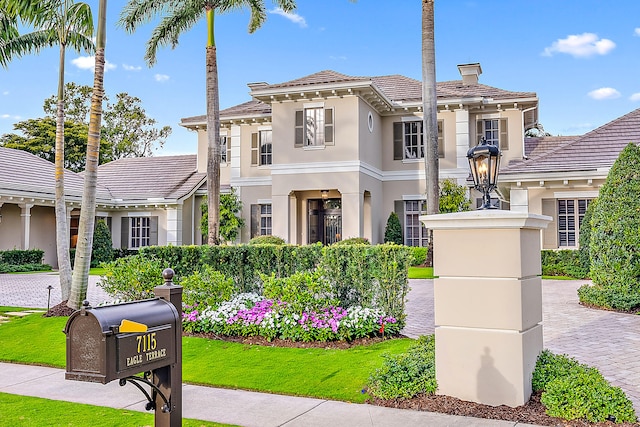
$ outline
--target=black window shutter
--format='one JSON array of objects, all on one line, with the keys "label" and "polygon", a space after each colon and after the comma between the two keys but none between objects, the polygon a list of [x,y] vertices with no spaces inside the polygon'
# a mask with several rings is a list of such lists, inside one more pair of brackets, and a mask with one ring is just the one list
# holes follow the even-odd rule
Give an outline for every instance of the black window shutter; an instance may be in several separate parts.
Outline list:
[{"label": "black window shutter", "polygon": [[129,217],[122,217],[121,220],[121,248],[124,249],[128,249],[129,247],[129,242],[130,224]]},{"label": "black window shutter", "polygon": [[250,223],[250,239],[260,234],[260,204],[250,204],[250,216],[251,214]]},{"label": "black window shutter", "polygon": [[304,110],[296,110],[295,113],[295,134],[294,147],[302,147],[304,139]]},{"label": "black window shutter", "polygon": [[394,160],[402,160],[404,156],[403,155],[404,148],[403,147],[403,122],[393,122],[393,150]]}]

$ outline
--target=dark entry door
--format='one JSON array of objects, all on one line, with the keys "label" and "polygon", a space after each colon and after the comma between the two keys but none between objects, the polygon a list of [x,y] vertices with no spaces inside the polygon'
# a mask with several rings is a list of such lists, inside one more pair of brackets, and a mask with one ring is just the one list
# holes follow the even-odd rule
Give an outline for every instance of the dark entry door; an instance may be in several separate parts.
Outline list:
[{"label": "dark entry door", "polygon": [[311,199],[308,201],[309,211],[309,216],[308,220],[309,228],[309,243],[321,242],[326,245],[334,243],[341,240],[342,230],[341,199]]}]

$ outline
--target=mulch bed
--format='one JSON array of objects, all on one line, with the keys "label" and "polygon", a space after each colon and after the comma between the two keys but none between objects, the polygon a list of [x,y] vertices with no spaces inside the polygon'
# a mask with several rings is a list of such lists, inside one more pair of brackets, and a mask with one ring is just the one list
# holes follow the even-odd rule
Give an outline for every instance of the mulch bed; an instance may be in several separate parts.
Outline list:
[{"label": "mulch bed", "polygon": [[[367,403],[380,406],[441,413],[445,414],[508,421],[545,426],[590,427],[639,427],[638,423],[629,423],[617,424],[611,421],[596,423],[592,423],[582,420],[567,421],[547,415],[540,399],[540,392],[533,395],[525,405],[513,408],[504,405],[498,406],[490,406],[461,400],[450,396],[430,395],[420,395],[410,399],[402,399],[384,400],[376,398],[369,398]],[[391,337],[377,337],[356,339],[352,341],[316,342],[299,342],[288,340],[275,339],[270,341],[262,337],[236,337],[220,336],[213,334],[188,334],[186,335],[252,345],[305,348],[344,349],[360,345],[368,345],[381,342]],[[71,315],[75,310],[68,308],[65,301],[51,308],[44,316],[47,317]]]}]

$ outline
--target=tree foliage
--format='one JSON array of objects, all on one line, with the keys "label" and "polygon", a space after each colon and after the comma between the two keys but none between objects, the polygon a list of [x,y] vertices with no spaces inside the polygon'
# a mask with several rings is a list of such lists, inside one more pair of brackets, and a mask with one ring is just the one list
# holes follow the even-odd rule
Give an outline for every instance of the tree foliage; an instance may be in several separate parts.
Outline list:
[{"label": "tree foliage", "polygon": [[590,257],[591,267],[590,274],[596,289],[600,294],[600,302],[609,308],[628,310],[640,309],[640,168],[640,148],[631,142],[623,150],[610,170],[606,181],[600,190],[598,200],[592,213],[590,241]]},{"label": "tree foliage", "polygon": [[447,179],[440,182],[439,189],[439,213],[449,213],[465,211],[469,211],[471,208],[471,203],[468,197],[468,190],[465,186],[456,184],[455,180]]},{"label": "tree foliage", "polygon": [[389,215],[385,229],[384,238],[384,243],[393,243],[401,245],[404,243],[403,240],[402,227],[397,214],[395,212],[391,212],[391,214]]},{"label": "tree foliage", "polygon": [[[220,237],[225,241],[235,241],[239,234],[240,230],[245,224],[244,220],[240,215],[242,208],[242,203],[234,188],[231,188],[231,193],[220,195]],[[202,215],[201,222],[202,235],[208,234],[208,205],[205,201],[201,206]]]},{"label": "tree foliage", "polygon": [[113,248],[113,244],[111,234],[105,220],[98,220],[95,227],[92,250],[91,267],[98,267],[103,262],[109,262],[113,260],[114,251]]}]

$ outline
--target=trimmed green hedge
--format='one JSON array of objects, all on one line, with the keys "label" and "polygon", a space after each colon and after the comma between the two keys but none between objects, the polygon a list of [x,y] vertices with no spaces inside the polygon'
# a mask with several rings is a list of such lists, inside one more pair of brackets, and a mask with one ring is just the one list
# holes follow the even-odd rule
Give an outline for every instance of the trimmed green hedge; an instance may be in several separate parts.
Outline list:
[{"label": "trimmed green hedge", "polygon": [[209,246],[158,246],[142,248],[137,256],[120,259],[104,265],[106,273],[101,285],[108,292],[126,299],[137,299],[148,294],[161,281],[161,271],[170,266],[176,273],[176,282],[203,270],[207,265],[233,281],[235,293],[252,292],[262,293],[263,277],[286,278],[298,273],[322,271],[343,308],[355,305],[379,308],[403,325],[405,319],[404,302],[408,289],[408,270],[412,257],[409,247],[391,244],[375,245],[360,244],[324,246],[317,244],[303,246],[255,244],[251,245]]},{"label": "trimmed green hedge", "polygon": [[44,254],[44,250],[36,249],[22,250],[15,249],[11,250],[0,251],[0,262],[7,264],[15,265],[36,264],[41,264],[43,260]]},{"label": "trimmed green hedge", "polygon": [[581,258],[581,253],[577,250],[542,250],[541,254],[542,274],[546,276],[566,276],[573,277],[577,279],[583,279],[588,277],[589,271],[585,267]]}]

